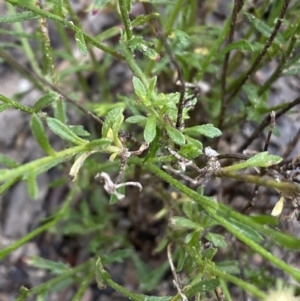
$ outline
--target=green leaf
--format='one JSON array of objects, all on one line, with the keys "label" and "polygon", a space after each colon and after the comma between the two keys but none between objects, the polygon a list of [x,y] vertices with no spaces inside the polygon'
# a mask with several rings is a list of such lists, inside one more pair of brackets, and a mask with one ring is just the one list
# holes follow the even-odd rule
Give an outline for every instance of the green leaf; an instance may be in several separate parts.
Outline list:
[{"label": "green leaf", "polygon": [[238,261],[234,260],[227,260],[225,261],[224,261],[216,263],[216,267],[220,270],[225,272],[229,274],[238,275],[240,272],[239,268],[239,264]]},{"label": "green leaf", "polygon": [[81,125],[76,125],[72,126],[70,125],[69,127],[71,131],[77,135],[78,136],[82,137],[86,137],[90,136],[90,133],[84,129],[85,128]]},{"label": "green leaf", "polygon": [[207,233],[205,236],[206,239],[212,242],[215,247],[220,248],[225,248],[227,245],[224,236],[219,234],[211,233]]},{"label": "green leaf", "polygon": [[81,30],[79,31],[75,34],[75,39],[77,46],[82,54],[85,56],[87,55],[87,48],[84,38],[83,32]]},{"label": "green leaf", "polygon": [[53,13],[61,17],[64,17],[63,8],[63,0],[53,0]]},{"label": "green leaf", "polygon": [[49,141],[47,136],[45,132],[43,124],[39,117],[35,114],[33,114],[30,122],[31,129],[36,140],[38,142],[40,146],[47,154],[51,155],[55,155],[55,151],[52,148]]},{"label": "green leaf", "polygon": [[14,168],[18,166],[19,164],[19,163],[5,155],[1,153],[0,154],[0,164],[2,164],[10,168]]},{"label": "green leaf", "polygon": [[100,138],[102,139],[97,139],[90,142],[86,145],[86,149],[89,150],[100,150],[98,151],[104,150],[113,143],[112,142],[110,139],[106,138]]},{"label": "green leaf", "polygon": [[207,260],[210,261],[211,261],[216,254],[218,250],[217,248],[209,248],[205,249],[202,253],[202,257]]},{"label": "green leaf", "polygon": [[288,68],[283,70],[282,74],[285,76],[291,76],[300,74],[300,63],[298,62],[294,64]]},{"label": "green leaf", "polygon": [[58,94],[53,92],[50,92],[48,93],[42,97],[34,104],[33,108],[36,113],[38,112],[45,107],[54,102],[58,100],[59,99],[59,95]]},{"label": "green leaf", "polygon": [[32,169],[32,170],[28,172],[27,179],[27,188],[28,194],[32,199],[36,199],[38,196],[38,187],[37,183],[36,174],[34,169]]},{"label": "green leaf", "polygon": [[184,292],[187,296],[187,297],[191,297],[200,292],[208,292],[214,290],[219,284],[219,280],[217,279],[206,279],[189,285],[185,287]]},{"label": "green leaf", "polygon": [[198,148],[199,148],[199,149],[202,153],[203,147],[203,146],[201,142],[200,141],[190,137],[188,135],[184,135],[186,140],[188,143],[189,144],[194,146]]},{"label": "green leaf", "polygon": [[229,52],[233,50],[238,50],[242,52],[248,52],[261,51],[259,50],[263,49],[264,45],[260,43],[254,42],[251,43],[246,40],[239,40],[241,41],[234,42],[228,45],[218,53],[218,56],[220,56],[224,55]]},{"label": "green leaf", "polygon": [[150,102],[150,100],[155,88],[157,80],[157,76],[154,76],[151,80],[149,84],[148,90],[147,93],[147,98]]},{"label": "green leaf", "polygon": [[135,115],[137,116],[132,116],[126,119],[126,122],[129,123],[138,123],[143,125],[146,124],[147,120],[148,120],[147,117],[146,117],[139,115]]},{"label": "green leaf", "polygon": [[[248,19],[251,24],[262,34],[266,37],[269,38],[271,35],[273,31],[273,29],[271,28],[266,24],[252,15],[253,14],[245,13],[244,13]],[[285,39],[283,37],[280,33],[277,32],[277,34],[274,40],[274,42],[280,46],[281,45],[285,45],[286,43]]]},{"label": "green leaf", "polygon": [[178,216],[175,216],[170,219],[170,226],[176,229],[193,229],[198,230],[202,227],[200,225],[186,218]]},{"label": "green leaf", "polygon": [[156,117],[155,115],[151,115],[147,120],[146,125],[144,131],[144,138],[147,143],[151,143],[154,139],[156,135]]},{"label": "green leaf", "polygon": [[136,95],[140,97],[143,101],[145,101],[147,97],[147,93],[146,89],[144,85],[140,79],[134,76],[132,81],[133,83],[134,90]]},{"label": "green leaf", "polygon": [[31,20],[39,18],[40,17],[36,14],[32,12],[21,12],[23,13],[19,13],[7,16],[1,17],[0,18],[0,23],[12,23],[19,22],[27,20]]},{"label": "green leaf", "polygon": [[235,219],[228,217],[227,219],[236,230],[238,230],[238,231],[246,236],[257,243],[261,243],[263,241],[263,237],[259,234],[259,232],[252,228],[240,222],[239,222]]},{"label": "green leaf", "polygon": [[2,104],[0,106],[0,112],[2,112],[6,110],[7,109],[12,108],[12,104],[6,103]]},{"label": "green leaf", "polygon": [[244,162],[240,163],[230,166],[224,168],[225,171],[229,171],[229,172],[238,170],[250,167],[268,167],[277,164],[282,161],[282,158],[278,156],[268,154],[268,152],[261,152],[250,158]]},{"label": "green leaf", "polygon": [[111,128],[112,130],[117,132],[120,128],[124,118],[123,113],[124,108],[122,107],[116,107],[108,112],[105,119],[104,123],[102,127],[102,134],[103,138],[106,138],[109,130]]},{"label": "green leaf", "polygon": [[95,9],[101,9],[105,7],[110,1],[111,3],[111,0],[95,0],[92,6],[93,11]]},{"label": "green leaf", "polygon": [[26,263],[30,266],[36,267],[37,268],[49,270],[52,273],[57,274],[61,274],[67,271],[69,271],[69,267],[63,263],[49,260],[39,257],[35,256],[31,256],[31,257],[26,259]]},{"label": "green leaf", "polygon": [[205,125],[200,125],[188,128],[185,128],[183,131],[185,134],[193,136],[203,135],[210,138],[214,138],[222,135],[222,132],[217,128],[216,128],[211,124],[203,124]]},{"label": "green leaf", "polygon": [[181,147],[178,153],[182,156],[188,159],[193,159],[197,157],[202,154],[202,152],[200,148],[193,144],[186,144]]},{"label": "green leaf", "polygon": [[185,143],[185,138],[183,134],[180,131],[169,125],[165,125],[167,126],[165,128],[171,140],[175,143],[179,145],[184,145]]},{"label": "green leaf", "polygon": [[82,145],[87,143],[87,141],[79,137],[70,130],[68,126],[67,126],[57,119],[49,117],[48,118],[47,116],[46,121],[49,127],[52,131],[63,139],[71,142],[75,144]]}]

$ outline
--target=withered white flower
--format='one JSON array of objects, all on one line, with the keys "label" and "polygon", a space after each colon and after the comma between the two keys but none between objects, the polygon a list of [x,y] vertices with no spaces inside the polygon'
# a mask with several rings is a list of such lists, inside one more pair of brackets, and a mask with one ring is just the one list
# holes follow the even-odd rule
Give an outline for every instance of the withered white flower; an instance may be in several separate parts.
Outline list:
[{"label": "withered white flower", "polygon": [[104,172],[100,172],[102,173],[96,175],[96,178],[100,177],[101,178],[104,180],[105,184],[104,183],[104,188],[109,194],[114,195],[116,196],[118,200],[122,200],[125,196],[117,191],[118,188],[126,186],[134,186],[138,187],[141,192],[142,188],[142,185],[138,182],[128,182],[117,184],[116,184],[111,180],[110,175]]},{"label": "withered white flower", "polygon": [[279,289],[269,291],[266,298],[265,297],[264,301],[300,301],[300,297],[298,297],[294,296],[293,289],[288,287],[284,287],[282,288],[277,288]]}]

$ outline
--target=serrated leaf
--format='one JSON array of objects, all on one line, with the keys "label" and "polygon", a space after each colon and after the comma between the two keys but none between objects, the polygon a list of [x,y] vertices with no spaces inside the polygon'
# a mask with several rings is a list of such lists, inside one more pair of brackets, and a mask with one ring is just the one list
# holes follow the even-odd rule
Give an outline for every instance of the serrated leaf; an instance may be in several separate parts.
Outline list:
[{"label": "serrated leaf", "polygon": [[36,140],[39,144],[42,149],[48,154],[51,155],[55,155],[55,151],[53,150],[51,146],[48,138],[45,132],[43,124],[39,117],[35,114],[33,114],[30,122],[31,129]]},{"label": "serrated leaf", "polygon": [[33,108],[36,113],[38,112],[45,107],[54,102],[58,100],[59,99],[59,95],[58,94],[53,92],[49,92],[42,97],[34,104]]},{"label": "serrated leaf", "polygon": [[207,233],[205,236],[206,239],[212,242],[215,247],[220,248],[225,248],[227,245],[224,236],[219,234],[211,233]]},{"label": "serrated leaf", "polygon": [[12,104],[6,103],[2,104],[0,106],[0,112],[2,112],[6,110],[7,109],[12,108]]},{"label": "serrated leaf", "polygon": [[135,93],[138,96],[143,100],[146,100],[147,96],[147,92],[145,87],[141,80],[138,78],[134,76],[132,80]]},{"label": "serrated leaf", "polygon": [[2,164],[10,168],[14,168],[18,166],[19,164],[19,163],[5,155],[1,153],[0,154],[0,164]]},{"label": "serrated leaf", "polygon": [[203,124],[205,125],[200,125],[188,128],[185,128],[183,131],[185,134],[193,136],[203,135],[207,137],[212,138],[218,137],[222,135],[222,132],[217,128],[216,128],[211,124]]},{"label": "serrated leaf", "polygon": [[200,230],[198,229],[202,227],[201,226],[190,220],[186,218],[178,216],[177,216],[170,218],[170,226],[176,229],[191,229]]},{"label": "serrated leaf", "polygon": [[123,113],[124,108],[122,107],[118,107],[109,111],[106,116],[105,119],[104,123],[102,127],[102,134],[103,138],[106,138],[110,129],[113,129],[113,131],[117,131],[119,130],[124,118]]},{"label": "serrated leaf", "polygon": [[[262,34],[266,37],[269,38],[271,35],[273,31],[273,29],[268,26],[268,25],[251,14],[247,13],[244,13],[248,19],[251,24]],[[280,33],[277,33],[276,38],[275,36],[274,42],[279,45],[285,45],[286,43],[285,39],[283,37]]]},{"label": "serrated leaf", "polygon": [[171,126],[167,125],[166,126],[165,128],[171,140],[175,143],[179,145],[184,145],[185,143],[185,138],[183,134],[178,130]]},{"label": "serrated leaf", "polygon": [[193,283],[185,287],[184,292],[188,297],[191,297],[200,292],[208,292],[214,290],[219,284],[219,280],[217,279],[206,279],[201,281]]},{"label": "serrated leaf", "polygon": [[144,131],[144,139],[147,143],[151,143],[154,139],[156,135],[156,117],[155,115],[151,115],[147,120],[146,125]]},{"label": "serrated leaf", "polygon": [[0,23],[12,23],[19,22],[27,20],[31,20],[39,18],[40,17],[36,14],[32,12],[21,12],[23,13],[19,13],[7,16],[1,17],[0,18]]},{"label": "serrated leaf", "polygon": [[60,120],[54,118],[48,117],[46,119],[47,124],[52,131],[63,139],[71,142],[78,145],[82,145],[87,143],[89,142],[83,139],[82,139],[75,134],[69,129],[67,125],[63,124]]},{"label": "serrated leaf", "polygon": [[240,163],[230,166],[224,168],[225,171],[229,171],[229,172],[238,170],[251,167],[268,167],[277,164],[282,161],[282,158],[278,156],[268,154],[268,152],[261,152],[250,158],[244,162]]},{"label": "serrated leaf", "polygon": [[69,267],[63,263],[49,260],[39,257],[35,256],[31,256],[31,257],[26,259],[26,263],[30,266],[36,267],[37,268],[49,270],[51,273],[58,274],[65,273],[63,272],[69,271]]},{"label": "serrated leaf", "polygon": [[251,43],[246,40],[239,40],[241,41],[234,42],[228,45],[218,53],[218,56],[220,56],[224,55],[230,51],[234,50],[238,50],[242,52],[251,52],[260,51],[264,46],[263,44],[255,42],[253,43]]},{"label": "serrated leaf", "polygon": [[87,54],[87,48],[84,37],[83,33],[80,29],[80,31],[76,32],[75,36],[75,40],[78,48],[83,55],[86,56]]},{"label": "serrated leaf", "polygon": [[38,196],[38,187],[35,170],[33,168],[32,170],[28,172],[27,177],[27,188],[28,194],[32,199],[36,199]]},{"label": "serrated leaf", "polygon": [[137,116],[132,116],[126,119],[126,122],[129,123],[138,123],[143,125],[146,124],[147,120],[147,117],[139,115],[135,115]]},{"label": "serrated leaf", "polygon": [[207,248],[209,249],[205,249],[202,253],[202,257],[207,260],[210,261],[211,261],[217,252],[219,250],[216,248]]},{"label": "serrated leaf", "polygon": [[90,136],[90,133],[84,129],[85,128],[81,125],[76,125],[74,126],[69,126],[70,130],[78,136],[82,137],[86,137]]}]

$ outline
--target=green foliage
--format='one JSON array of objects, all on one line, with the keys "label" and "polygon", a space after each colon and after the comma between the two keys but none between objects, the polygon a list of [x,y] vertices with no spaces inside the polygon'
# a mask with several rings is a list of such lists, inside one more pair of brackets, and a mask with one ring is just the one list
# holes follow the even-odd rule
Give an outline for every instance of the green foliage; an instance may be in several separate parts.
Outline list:
[{"label": "green foliage", "polygon": [[[131,300],[165,301],[170,300],[214,298],[217,292],[222,291],[230,301],[232,284],[258,298],[264,298],[267,290],[276,284],[276,278],[261,268],[262,284],[253,275],[258,272],[249,264],[242,270],[235,257],[250,259],[253,254],[258,254],[268,263],[300,282],[300,272],[271,252],[271,246],[276,245],[282,250],[299,251],[300,239],[277,229],[278,220],[268,215],[249,211],[241,213],[230,204],[223,193],[223,177],[272,188],[284,198],[297,200],[300,189],[286,174],[281,174],[286,158],[268,153],[269,140],[265,141],[264,151],[248,156],[241,154],[223,154],[230,137],[238,136],[246,121],[261,122],[273,110],[281,115],[292,107],[289,102],[274,106],[268,104],[270,87],[279,77],[299,74],[298,36],[300,27],[297,4],[292,4],[285,13],[282,0],[280,8],[268,1],[261,7],[253,8],[247,3],[238,10],[236,6],[221,26],[206,24],[210,18],[215,18],[211,1],[203,1],[204,8],[199,23],[196,0],[152,1],[144,3],[145,14],[128,18],[133,0],[96,0],[89,8],[94,14],[108,7],[119,16],[120,22],[95,37],[88,33],[68,0],[45,1],[43,8],[32,1],[5,0],[9,14],[0,18],[0,23],[10,23],[4,34],[14,35],[19,42],[16,46],[27,60],[30,71],[9,54],[9,44],[0,43],[0,57],[9,64],[40,93],[32,106],[25,105],[19,100],[30,91],[10,96],[0,95],[0,113],[5,114],[7,110],[18,110],[31,116],[29,124],[32,135],[46,154],[37,160],[25,163],[15,161],[8,155],[0,154],[0,193],[9,193],[9,188],[21,181],[26,181],[28,194],[33,200],[39,197],[38,176],[54,168],[61,177],[50,185],[53,189],[62,184],[69,194],[59,207],[38,227],[0,252],[0,260],[45,231],[51,231],[55,235],[67,235],[86,242],[82,254],[87,254],[85,262],[75,267],[38,257],[30,257],[26,264],[51,273],[51,279],[31,289],[20,288],[19,301],[33,296],[42,301],[52,291],[72,286],[77,288],[72,300],[80,300],[94,279],[100,288],[109,286]],[[152,241],[153,251],[139,257],[127,228],[120,227],[124,222],[119,210],[124,205],[130,216],[126,221],[134,231],[150,228],[158,221],[164,226]],[[134,293],[115,282],[107,271],[107,265],[132,260],[141,293]],[[120,60],[132,70],[132,80],[117,87],[121,95],[117,96],[107,76]],[[173,296],[157,297],[159,285],[166,275],[171,268],[177,291]],[[251,78],[257,70],[265,68],[271,60],[277,60],[278,67],[265,83],[258,84]],[[52,21],[62,42],[61,50],[53,49],[46,21]],[[72,125],[72,112],[74,105],[86,114],[84,121]],[[94,94],[88,80],[88,76],[95,76],[101,89]],[[162,259],[154,268],[146,259],[158,252]],[[204,195],[205,187],[209,183],[216,190],[215,199]],[[146,208],[159,199],[163,204],[154,214]],[[23,26],[29,20],[34,23],[34,33],[29,36]],[[237,248],[233,253],[231,241],[241,241],[249,249]],[[74,55],[74,40],[84,60]],[[52,141],[61,139],[60,149],[53,149]],[[94,48],[105,54],[100,63]],[[64,70],[56,67],[61,60],[68,65]],[[186,279],[182,284],[176,274],[186,274]],[[222,164],[222,158],[241,160]],[[202,153],[204,147],[211,147],[211,152]],[[68,185],[65,170],[73,182]],[[264,12],[269,4],[270,11],[267,17]],[[219,177],[218,188],[212,181]],[[284,18],[284,31],[279,25]],[[32,41],[33,37],[38,42],[36,47]],[[275,124],[270,123],[270,133]],[[223,136],[227,139],[222,145]]]}]

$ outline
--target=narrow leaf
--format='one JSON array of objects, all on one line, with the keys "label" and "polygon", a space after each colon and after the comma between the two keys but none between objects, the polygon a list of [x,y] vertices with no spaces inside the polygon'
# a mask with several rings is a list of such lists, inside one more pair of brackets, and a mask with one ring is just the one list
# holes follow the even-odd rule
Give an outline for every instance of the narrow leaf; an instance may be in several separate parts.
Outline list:
[{"label": "narrow leaf", "polygon": [[142,124],[146,124],[147,120],[147,118],[143,116],[139,115],[135,115],[137,116],[132,116],[126,119],[126,122],[129,123],[138,123],[144,125]]},{"label": "narrow leaf", "polygon": [[0,112],[2,112],[6,110],[7,109],[12,108],[12,104],[6,103],[2,104],[0,106]]},{"label": "narrow leaf", "polygon": [[38,196],[38,188],[36,176],[34,169],[32,169],[32,170],[28,172],[27,181],[27,188],[28,194],[32,199],[36,199]]},{"label": "narrow leaf", "polygon": [[1,153],[0,154],[0,164],[2,164],[10,168],[14,168],[18,166],[19,164],[19,163],[7,156]]},{"label": "narrow leaf", "polygon": [[151,115],[147,120],[146,125],[144,131],[144,138],[147,143],[151,143],[154,139],[156,135],[156,117],[155,115]]},{"label": "narrow leaf", "polygon": [[132,81],[133,83],[134,90],[137,96],[138,96],[143,100],[145,100],[147,96],[147,94],[146,89],[144,85],[140,79],[134,76]]},{"label": "narrow leaf", "polygon": [[217,128],[216,128],[211,124],[203,124],[205,125],[201,125],[188,128],[187,128],[182,131],[186,134],[193,136],[203,135],[210,138],[214,138],[222,135],[222,132]]},{"label": "narrow leaf", "polygon": [[55,155],[55,151],[52,148],[49,141],[47,136],[45,132],[43,124],[39,117],[35,114],[33,114],[30,122],[31,129],[36,140],[38,142],[40,146],[47,154],[51,155]]},{"label": "narrow leaf", "polygon": [[55,274],[60,274],[69,270],[69,267],[61,262],[57,262],[49,260],[40,257],[34,256],[29,257],[31,258],[26,259],[26,263],[30,266],[31,266],[42,269],[46,269],[50,271]]},{"label": "narrow leaf", "polygon": [[77,46],[81,53],[85,56],[87,55],[87,48],[84,38],[83,33],[81,30],[79,31],[75,34],[75,39]]},{"label": "narrow leaf", "polygon": [[185,143],[185,138],[183,134],[178,130],[171,126],[167,125],[165,127],[170,138],[173,142],[179,145],[184,145]]},{"label": "narrow leaf", "polygon": [[57,93],[51,92],[48,93],[42,97],[35,103],[33,107],[35,112],[38,112],[45,107],[54,102],[58,100],[59,97]]},{"label": "narrow leaf", "polygon": [[23,13],[19,13],[7,16],[1,17],[0,18],[0,23],[11,23],[20,22],[22,21],[35,19],[39,18],[39,16],[32,12],[21,12]]},{"label": "narrow leaf", "polygon": [[193,229],[197,230],[202,227],[199,225],[192,221],[186,218],[178,216],[177,216],[170,218],[170,226],[176,229]]},{"label": "narrow leaf", "polygon": [[219,280],[217,279],[206,279],[192,284],[185,287],[184,292],[188,297],[191,297],[200,292],[208,292],[214,290],[219,284]]},{"label": "narrow leaf", "polygon": [[[262,34],[266,37],[268,38],[271,36],[273,29],[271,28],[266,24],[262,21],[258,19],[253,15],[249,13],[245,13],[250,23]],[[277,33],[274,42],[279,45],[285,45],[286,42],[282,35],[279,33]]]},{"label": "narrow leaf", "polygon": [[253,43],[251,43],[246,40],[239,40],[241,41],[234,42],[230,44],[223,49],[218,53],[218,57],[220,54],[220,56],[224,55],[230,51],[235,50],[237,50],[243,52],[249,52],[260,51],[264,46],[263,44],[255,42]]},{"label": "narrow leaf", "polygon": [[124,118],[123,114],[124,108],[122,107],[118,107],[109,111],[106,116],[104,123],[102,127],[102,134],[103,138],[106,138],[110,129],[112,129],[117,132],[120,128]]},{"label": "narrow leaf", "polygon": [[49,117],[48,118],[47,116],[46,121],[50,129],[56,134],[65,140],[69,141],[75,144],[82,145],[82,144],[86,144],[88,142],[86,140],[82,139],[72,132],[67,126],[57,119]]},{"label": "narrow leaf", "polygon": [[282,158],[278,156],[268,154],[268,152],[261,152],[250,158],[244,162],[229,166],[224,168],[225,171],[234,171],[246,168],[253,167],[268,167],[277,164],[282,161]]}]

